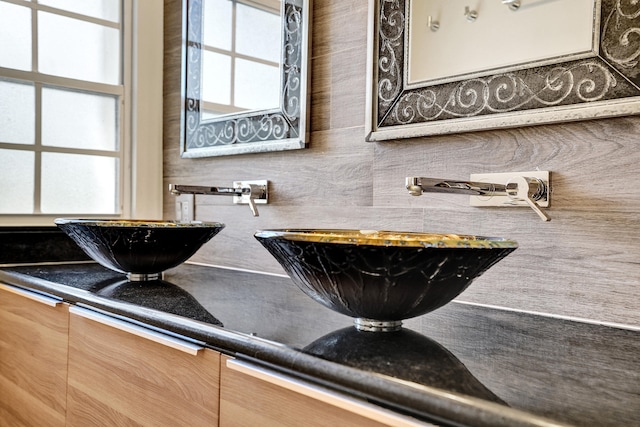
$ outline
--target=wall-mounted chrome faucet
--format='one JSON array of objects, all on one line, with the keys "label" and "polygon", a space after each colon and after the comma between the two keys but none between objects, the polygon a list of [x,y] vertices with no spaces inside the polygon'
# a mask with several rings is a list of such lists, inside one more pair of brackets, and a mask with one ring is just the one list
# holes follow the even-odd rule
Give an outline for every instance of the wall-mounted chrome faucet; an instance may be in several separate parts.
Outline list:
[{"label": "wall-mounted chrome faucet", "polygon": [[255,204],[264,204],[268,203],[268,181],[263,180],[257,181],[234,181],[233,187],[219,187],[203,186],[183,185],[169,184],[169,192],[174,195],[186,194],[215,195],[234,196],[233,204],[249,204],[254,217],[260,215]]},{"label": "wall-mounted chrome faucet", "polygon": [[419,196],[426,192],[464,194],[471,195],[470,202],[471,206],[529,206],[545,221],[550,221],[549,216],[540,208],[549,206],[550,200],[550,173],[546,171],[535,171],[531,172],[486,174],[471,175],[471,181],[461,181],[435,178],[413,177],[407,177],[405,184],[410,194],[414,196]]}]

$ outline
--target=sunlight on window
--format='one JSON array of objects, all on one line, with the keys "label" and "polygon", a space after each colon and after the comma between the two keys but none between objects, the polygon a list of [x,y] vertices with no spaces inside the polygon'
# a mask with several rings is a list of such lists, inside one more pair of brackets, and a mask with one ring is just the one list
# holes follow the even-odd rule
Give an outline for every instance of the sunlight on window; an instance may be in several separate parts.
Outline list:
[{"label": "sunlight on window", "polygon": [[120,84],[120,42],[119,33],[116,29],[40,11],[38,17],[39,29],[38,34],[38,51],[39,71],[43,73],[65,77],[109,84]]},{"label": "sunlight on window", "polygon": [[43,153],[42,162],[42,194],[41,209],[43,213],[83,213],[92,214],[111,213],[117,210],[116,202],[117,196],[115,179],[117,175],[118,159],[103,157],[73,154],[49,153]]},{"label": "sunlight on window", "polygon": [[238,53],[277,63],[280,61],[281,31],[280,15],[270,13],[254,7],[238,4],[237,9],[236,49]]},{"label": "sunlight on window", "polygon": [[235,97],[235,103],[237,107],[252,109],[265,109],[277,107],[279,96],[279,87],[280,72],[279,67],[253,62],[241,59],[236,59]]},{"label": "sunlight on window", "polygon": [[38,3],[73,12],[89,16],[114,22],[120,22],[120,2],[111,0],[38,0]]},{"label": "sunlight on window", "polygon": [[123,82],[123,34],[122,5],[132,6],[130,2],[118,0],[44,0],[18,3],[0,0],[0,183],[0,214],[99,214],[116,215],[121,213],[123,202],[121,192],[124,174],[120,163],[126,158],[121,140],[124,124],[122,109],[126,104]]},{"label": "sunlight on window", "polygon": [[0,79],[0,142],[9,143],[34,145],[35,141],[35,92],[34,85],[30,83],[26,84]]},{"label": "sunlight on window", "polygon": [[29,8],[8,3],[0,2],[0,67],[10,68],[28,71],[32,69],[31,58],[31,45],[32,41],[31,36],[32,31],[31,26],[31,12]]},{"label": "sunlight on window", "polygon": [[34,178],[35,162],[34,164],[35,153],[31,151],[10,150],[0,149],[0,157],[2,164],[0,168],[0,181],[2,184],[0,192],[0,214],[16,213],[29,214],[33,212],[34,206]]},{"label": "sunlight on window", "polygon": [[117,107],[117,99],[112,96],[85,93],[48,88],[43,88],[42,95],[42,145],[49,146],[115,151],[118,147],[118,132],[116,117]]}]

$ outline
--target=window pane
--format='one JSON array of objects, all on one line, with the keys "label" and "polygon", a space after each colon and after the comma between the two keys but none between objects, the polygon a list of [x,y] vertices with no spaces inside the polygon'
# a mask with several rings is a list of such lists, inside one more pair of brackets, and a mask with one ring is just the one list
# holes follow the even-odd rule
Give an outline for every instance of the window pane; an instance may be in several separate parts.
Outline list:
[{"label": "window pane", "polygon": [[239,53],[279,63],[280,61],[280,42],[281,38],[280,19],[279,14],[270,13],[263,10],[237,3],[236,51]]},{"label": "window pane", "polygon": [[231,101],[231,97],[230,92],[231,84],[230,80],[231,76],[231,58],[226,55],[205,51],[202,58],[202,89],[201,94],[203,100],[205,101],[228,105]]},{"label": "window pane", "polygon": [[[34,86],[31,84],[25,84],[4,80],[0,80],[0,142],[8,143],[27,144],[34,144],[35,136],[35,99]],[[4,158],[1,163],[4,164]]]},{"label": "window pane", "polygon": [[43,88],[42,95],[42,145],[73,148],[108,150],[118,150],[117,107],[116,98],[111,96],[62,90],[50,88]]},{"label": "window pane", "polygon": [[119,31],[116,29],[40,11],[38,15],[39,71],[48,74],[109,84],[120,84],[120,54]]},{"label": "window pane", "polygon": [[249,61],[238,59],[236,63],[235,96],[235,105],[239,107],[251,109],[262,109],[275,108],[279,106],[279,79],[280,77],[279,68]]},{"label": "window pane", "polygon": [[114,158],[73,154],[49,153],[44,152],[42,155],[41,212],[50,214],[59,213],[112,214],[119,212],[117,200],[118,192],[118,160]]},{"label": "window pane", "polygon": [[232,2],[228,0],[204,0],[204,17],[203,22],[205,23],[202,28],[203,36],[203,41],[205,45],[227,50],[231,50],[232,7]]},{"label": "window pane", "polygon": [[29,8],[22,6],[15,5],[4,2],[0,2],[0,66],[27,71],[31,71],[32,66],[31,59],[31,41],[31,12]]},{"label": "window pane", "polygon": [[38,4],[46,5],[57,8],[89,16],[114,22],[119,22],[119,10],[120,0],[54,0],[39,0]]},{"label": "window pane", "polygon": [[0,149],[0,183],[0,213],[5,214],[29,214],[33,213],[34,207],[34,163],[35,153],[27,151]]}]

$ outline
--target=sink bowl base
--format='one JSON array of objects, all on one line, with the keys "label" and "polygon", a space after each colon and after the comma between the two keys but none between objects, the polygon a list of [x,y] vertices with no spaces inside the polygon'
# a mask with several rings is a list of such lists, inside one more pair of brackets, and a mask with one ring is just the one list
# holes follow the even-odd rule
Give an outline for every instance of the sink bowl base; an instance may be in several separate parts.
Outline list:
[{"label": "sink bowl base", "polygon": [[145,281],[162,280],[164,276],[164,272],[157,273],[151,273],[147,274],[143,273],[127,273],[127,277],[128,281],[133,282]]},{"label": "sink bowl base", "polygon": [[354,322],[356,329],[361,331],[374,332],[390,332],[397,331],[402,329],[402,321],[382,321],[370,319],[360,318],[356,318]]}]

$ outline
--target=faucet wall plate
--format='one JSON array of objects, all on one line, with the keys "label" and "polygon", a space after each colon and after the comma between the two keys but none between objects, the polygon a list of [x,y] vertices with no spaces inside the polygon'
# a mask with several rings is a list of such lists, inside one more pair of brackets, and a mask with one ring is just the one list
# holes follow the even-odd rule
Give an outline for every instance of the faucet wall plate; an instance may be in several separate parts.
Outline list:
[{"label": "faucet wall plate", "polygon": [[[535,202],[539,207],[549,207],[551,190],[550,181],[550,171],[530,171],[528,172],[494,173],[476,174],[470,174],[470,180],[480,182],[489,182],[497,184],[506,184],[513,178],[521,177],[536,178],[544,182],[547,187],[547,191],[545,197]],[[521,206],[529,206],[528,202],[521,200],[514,200],[508,196],[484,196],[470,196],[470,206],[481,207],[502,206],[506,207]]]},{"label": "faucet wall plate", "polygon": [[[253,202],[256,204],[268,204],[268,180],[248,180],[246,181],[233,181],[233,188],[237,188],[236,189],[249,187],[250,185],[259,186],[263,188],[264,190],[262,194],[252,194],[253,198]],[[247,195],[233,195],[233,204],[250,204],[250,197],[247,193]]]}]

